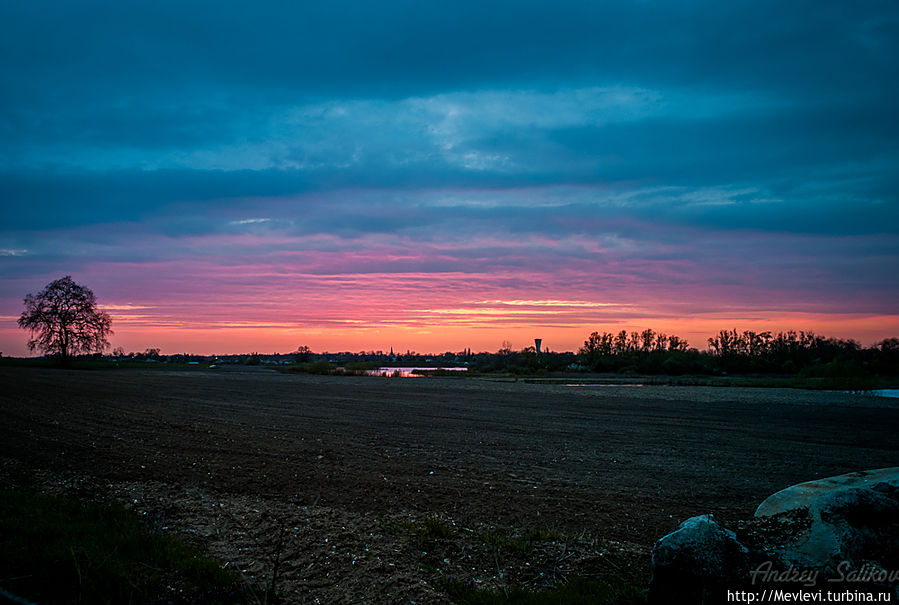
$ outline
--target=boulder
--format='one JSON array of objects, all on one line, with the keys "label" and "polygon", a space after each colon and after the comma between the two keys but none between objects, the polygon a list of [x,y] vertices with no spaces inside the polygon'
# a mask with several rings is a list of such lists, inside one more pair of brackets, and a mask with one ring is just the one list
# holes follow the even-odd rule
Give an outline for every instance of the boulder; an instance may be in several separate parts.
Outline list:
[{"label": "boulder", "polygon": [[723,590],[743,584],[748,574],[752,557],[749,550],[741,543],[733,532],[720,526],[710,514],[688,518],[673,532],[665,536],[654,545],[652,556],[652,576],[649,601],[656,603],[698,603],[709,602]]},{"label": "boulder", "polygon": [[709,515],[693,517],[685,521],[673,532],[660,539],[653,548],[650,601],[654,603],[727,603],[736,590],[757,589],[763,584],[768,588],[793,587],[839,589],[849,586],[876,594],[890,592],[899,597],[899,467],[846,474],[795,485],[773,494],[758,507],[753,518],[735,524],[736,533],[720,525]]},{"label": "boulder", "polygon": [[856,472],[794,485],[770,496],[756,510],[755,517],[759,519],[790,513],[801,514],[809,519],[802,530],[786,537],[775,554],[787,565],[835,572],[842,565],[857,568],[867,561],[880,559],[884,563],[892,563],[899,543],[899,466],[877,470]]}]

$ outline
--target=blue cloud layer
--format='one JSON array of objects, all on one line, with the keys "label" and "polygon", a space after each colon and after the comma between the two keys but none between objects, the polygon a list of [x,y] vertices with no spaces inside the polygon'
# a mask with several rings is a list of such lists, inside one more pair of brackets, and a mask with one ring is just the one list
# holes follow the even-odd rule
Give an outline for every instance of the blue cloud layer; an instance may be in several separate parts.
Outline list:
[{"label": "blue cloud layer", "polygon": [[[183,243],[193,236],[246,233],[292,239],[302,247],[315,235],[334,235],[345,249],[388,240],[397,246],[457,245],[453,263],[477,257],[479,270],[520,266],[528,261],[507,252],[522,240],[556,240],[551,255],[560,266],[593,257],[570,242],[586,237],[621,243],[621,255],[635,261],[682,261],[699,272],[740,274],[739,261],[770,268],[784,288],[801,282],[805,292],[830,292],[851,284],[881,309],[899,287],[882,278],[899,267],[899,117],[899,7],[893,2],[471,2],[193,3],[85,2],[47,5],[12,1],[0,6],[0,280],[60,272],[91,259],[164,260],[200,252]],[[696,242],[725,242],[737,236],[743,248],[735,254]],[[465,248],[465,240],[489,237],[493,247]]]}]

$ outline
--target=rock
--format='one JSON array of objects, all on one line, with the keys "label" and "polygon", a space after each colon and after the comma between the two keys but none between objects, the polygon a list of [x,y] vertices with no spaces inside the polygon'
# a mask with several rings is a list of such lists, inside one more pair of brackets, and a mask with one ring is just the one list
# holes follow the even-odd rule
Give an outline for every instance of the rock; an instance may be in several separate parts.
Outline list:
[{"label": "rock", "polygon": [[821,569],[832,573],[846,563],[855,568],[870,560],[878,560],[883,564],[899,557],[899,491],[899,467],[852,473],[798,484],[775,493],[764,501],[755,512],[755,518],[764,518],[791,512],[807,516],[809,521],[803,530],[786,537],[776,554],[785,564],[800,567]]},{"label": "rock", "polygon": [[806,589],[842,590],[848,587],[875,595],[890,593],[899,598],[899,473],[898,467],[851,473],[795,485],[772,495],[759,506],[753,518],[736,523],[737,534],[721,526],[709,515],[692,517],[657,542],[653,550],[650,601],[654,603],[729,603],[735,591],[800,587]]},{"label": "rock", "polygon": [[752,558],[750,552],[737,538],[733,532],[722,527],[708,514],[687,519],[673,532],[660,539],[654,547],[652,555],[652,576],[649,601],[657,603],[701,603],[716,600],[722,591],[743,584],[748,574]]}]

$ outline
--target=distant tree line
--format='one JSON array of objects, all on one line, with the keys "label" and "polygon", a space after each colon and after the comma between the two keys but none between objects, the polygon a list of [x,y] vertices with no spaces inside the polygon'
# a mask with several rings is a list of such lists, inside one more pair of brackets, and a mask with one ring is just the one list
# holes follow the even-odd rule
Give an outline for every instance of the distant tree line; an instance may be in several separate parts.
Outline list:
[{"label": "distant tree line", "polygon": [[512,350],[511,345],[505,344],[497,353],[479,353],[472,356],[471,363],[471,369],[478,372],[495,372],[524,375],[566,371],[577,369],[578,359],[574,353],[568,352],[554,352],[547,350],[537,353],[536,348],[532,346],[526,347],[519,351]]},{"label": "distant tree line", "polygon": [[[258,353],[206,357],[186,354],[161,356],[159,348],[148,348],[142,353],[126,353],[121,346],[113,350],[112,361],[172,362],[196,364],[202,362],[253,365],[295,365],[300,372],[329,373],[337,369],[361,373],[382,367],[466,367],[471,371],[528,374],[568,371],[614,372],[624,374],[663,374],[676,376],[686,374],[784,374],[811,378],[864,380],[872,376],[899,377],[899,338],[887,338],[866,349],[853,340],[821,337],[811,332],[795,331],[769,332],[723,330],[707,340],[707,348],[703,351],[690,347],[686,339],[645,328],[641,331],[592,332],[576,354],[569,352],[559,353],[528,347],[516,352],[506,340],[496,353],[464,351],[428,354],[370,351],[316,354],[306,345],[287,355]],[[30,332],[29,348],[57,360],[64,365],[79,357],[102,359],[112,333],[110,315],[99,309],[94,292],[66,276],[50,283],[39,293],[26,295],[18,326]]]},{"label": "distant tree line", "polygon": [[504,342],[497,352],[473,352],[468,348],[461,351],[423,354],[410,351],[403,353],[386,353],[382,351],[371,351],[326,353],[315,353],[305,346],[300,347],[293,353],[297,371],[312,373],[333,373],[338,370],[342,373],[363,372],[384,367],[418,367],[422,368],[465,367],[473,373],[485,373],[530,374],[571,370],[577,366],[578,358],[574,352],[559,353],[544,351],[538,354],[532,345],[519,351],[513,350],[510,343]]},{"label": "distant tree line", "polygon": [[707,350],[703,351],[690,347],[685,339],[647,329],[641,332],[592,333],[578,352],[579,363],[592,371],[649,374],[769,374],[802,375],[810,377],[862,377],[868,375],[899,376],[899,339],[890,337],[866,349],[853,340],[821,337],[811,332],[796,331],[770,332],[723,330],[707,340]]},{"label": "distant tree line", "polygon": [[[215,356],[207,356],[185,353],[163,355],[160,348],[155,347],[147,348],[142,352],[125,352],[124,347],[115,347],[110,356],[102,358],[117,361],[144,361],[172,363],[177,363],[200,362],[212,360]],[[99,354],[95,354],[94,358],[101,358]]]}]

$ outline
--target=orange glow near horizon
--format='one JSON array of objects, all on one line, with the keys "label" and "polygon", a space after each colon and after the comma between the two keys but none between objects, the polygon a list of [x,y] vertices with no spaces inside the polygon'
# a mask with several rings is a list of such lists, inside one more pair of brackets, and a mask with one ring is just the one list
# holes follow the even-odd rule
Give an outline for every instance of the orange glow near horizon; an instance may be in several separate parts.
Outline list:
[{"label": "orange glow near horizon", "polygon": [[[853,339],[866,346],[899,334],[899,314],[883,312],[890,304],[841,289],[823,296],[816,282],[802,289],[795,279],[774,283],[766,272],[743,271],[737,281],[730,270],[643,260],[608,260],[587,254],[575,263],[552,257],[552,250],[507,257],[500,263],[485,252],[447,260],[447,250],[424,244],[402,255],[400,250],[297,252],[288,250],[238,260],[205,251],[179,261],[149,262],[93,262],[73,279],[90,287],[114,322],[110,345],[136,352],[158,347],[164,353],[224,354],[290,352],[304,345],[317,352],[390,350],[435,353],[465,350],[495,352],[507,340],[517,349],[533,345],[534,338],[543,338],[544,347],[554,351],[577,351],[591,332],[641,331],[648,328],[686,339],[691,346],[704,351],[708,339],[721,330],[808,331],[827,337]],[[27,334],[15,326],[22,299],[7,298],[0,320],[0,349],[6,356],[27,356]],[[10,284],[10,292],[39,292],[40,280]],[[417,265],[396,264],[399,258],[415,258]]]},{"label": "orange glow near horizon", "polygon": [[[138,353],[150,347],[160,348],[163,354],[188,353],[197,354],[288,353],[304,345],[316,352],[365,351],[384,351],[432,353],[470,349],[474,352],[496,352],[506,340],[516,349],[532,346],[534,338],[542,338],[545,349],[555,351],[577,351],[591,332],[640,331],[647,328],[684,338],[695,348],[705,351],[707,339],[721,330],[729,329],[779,332],[789,330],[813,332],[821,336],[856,340],[865,347],[899,334],[899,315],[876,316],[797,313],[770,315],[756,313],[754,318],[741,318],[725,313],[707,315],[701,318],[678,318],[647,316],[612,322],[578,322],[561,325],[562,317],[533,312],[523,319],[520,314],[500,314],[497,309],[439,309],[422,312],[412,321],[396,319],[373,322],[348,319],[325,324],[304,326],[281,323],[226,321],[206,324],[181,320],[148,319],[134,314],[135,307],[115,311],[108,307],[113,319],[114,334],[110,339],[111,346]],[[32,356],[25,347],[27,334],[16,327],[14,318],[2,317],[0,336],[6,356]],[[540,316],[540,322],[528,321]]]}]

